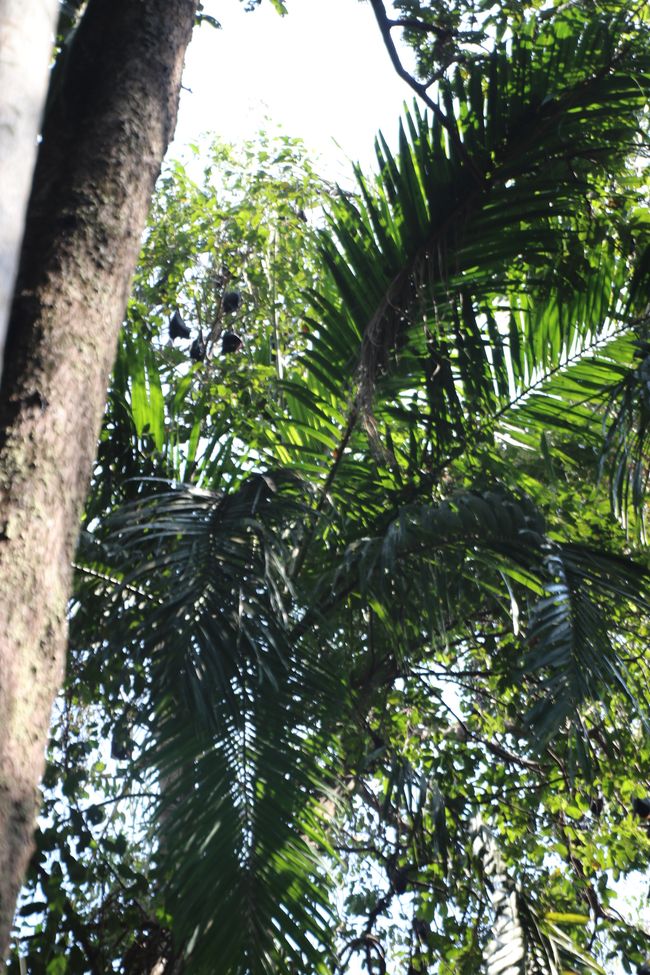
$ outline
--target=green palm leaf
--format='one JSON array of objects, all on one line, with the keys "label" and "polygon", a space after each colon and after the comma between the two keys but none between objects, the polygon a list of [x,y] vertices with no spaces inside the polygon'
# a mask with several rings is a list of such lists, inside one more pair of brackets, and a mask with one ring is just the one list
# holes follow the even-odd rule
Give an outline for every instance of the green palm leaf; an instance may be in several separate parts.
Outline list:
[{"label": "green palm leaf", "polygon": [[187,731],[193,715],[178,711],[171,701],[156,718],[157,741],[145,758],[159,771],[162,791],[159,809],[161,853],[159,871],[167,909],[173,917],[175,931],[192,971],[211,973],[215,957],[228,973],[268,973],[315,969],[329,949],[333,924],[328,873],[321,856],[327,849],[321,806],[327,790],[322,769],[323,739],[312,730],[318,715],[305,706],[306,681],[297,673],[279,689],[252,678],[247,686],[241,681],[238,718],[225,718],[219,735]]},{"label": "green palm leaf", "polygon": [[642,715],[647,711],[647,695],[644,687],[635,688],[630,679],[624,659],[626,655],[625,633],[635,610],[647,613],[649,605],[646,570],[627,559],[569,544],[555,547],[546,560],[546,569],[551,578],[546,587],[546,595],[533,607],[527,638],[529,648],[524,661],[524,671],[537,673],[542,677],[538,702],[530,709],[526,719],[541,742],[547,740],[568,721],[585,750],[590,750],[580,717],[581,709],[587,702],[605,699],[608,691],[623,691],[637,714]]},{"label": "green palm leaf", "polygon": [[[429,415],[434,454],[442,455],[471,429],[474,414],[504,406],[513,389],[529,383],[538,370],[558,367],[578,342],[596,334],[611,303],[612,277],[623,269],[604,233],[612,218],[585,201],[587,196],[600,199],[638,140],[649,67],[617,20],[583,24],[570,17],[541,34],[532,24],[529,33],[498,47],[485,63],[476,62],[440,86],[448,117],[459,132],[466,150],[460,158],[450,150],[445,130],[415,107],[402,124],[398,154],[394,156],[381,139],[377,147],[379,174],[373,183],[358,175],[361,200],[343,199],[334,211],[322,251],[332,280],[332,296],[314,298],[321,327],[306,361],[344,402],[350,396],[339,380],[357,365],[361,400],[368,415],[372,391],[377,387],[376,412],[390,411],[416,422]],[[546,317],[529,314],[531,302],[547,295]],[[497,324],[505,309],[511,318],[508,334]]]},{"label": "green palm leaf", "polygon": [[[288,585],[286,552],[278,536],[272,532],[277,508],[295,511],[295,499],[278,491],[276,481],[270,476],[254,476],[233,493],[217,495],[190,488],[165,491],[129,504],[111,519],[110,543],[120,552],[128,569],[124,577],[126,586],[138,585],[148,593],[146,617],[142,625],[136,621],[140,606],[134,607],[133,639],[143,647],[143,652],[157,659],[158,676],[171,685],[181,677],[177,689],[187,704],[199,709],[201,723],[209,723],[215,691],[228,696],[242,660],[253,660],[260,671],[271,677],[285,668],[283,645],[287,616]],[[128,614],[133,608],[127,603],[122,611]],[[277,481],[292,481],[280,474]]]},{"label": "green palm leaf", "polygon": [[[401,630],[401,651],[414,660],[427,628],[437,629],[443,638],[450,629],[458,640],[466,612],[473,618],[487,614],[496,619],[510,618],[515,630],[521,625],[527,630],[525,659],[514,667],[512,678],[531,677],[534,702],[525,718],[539,747],[569,725],[575,738],[588,747],[581,715],[584,707],[622,691],[640,716],[648,710],[646,689],[633,684],[624,661],[627,651],[621,632],[632,632],[639,612],[644,619],[650,607],[647,570],[628,558],[558,541],[547,535],[543,519],[528,501],[494,491],[460,494],[437,505],[412,505],[401,510],[380,535],[359,540],[348,547],[334,587],[343,593],[358,592],[369,601],[386,626]],[[403,650],[414,640],[412,651]]]},{"label": "green palm leaf", "polygon": [[608,469],[611,488],[612,507],[616,513],[626,524],[631,512],[638,518],[641,531],[644,535],[645,499],[650,469],[650,360],[647,343],[637,341],[635,349],[635,358],[618,383],[611,388],[605,422],[607,431],[602,454],[602,466]]},{"label": "green palm leaf", "polygon": [[291,972],[315,966],[332,938],[327,875],[320,858],[327,847],[320,809],[328,792],[327,749],[332,726],[328,713],[341,679],[302,644],[289,641],[292,590],[289,578],[291,527],[303,515],[295,478],[280,474],[251,477],[236,490],[218,495],[153,482],[149,487],[160,492],[124,507],[112,520],[109,541],[114,560],[113,577],[121,573],[122,585],[113,596],[112,638],[121,633],[128,651],[140,659],[153,689],[142,765],[153,770],[159,784],[160,874],[179,947],[195,972],[210,972],[217,956],[225,971],[247,973]]}]

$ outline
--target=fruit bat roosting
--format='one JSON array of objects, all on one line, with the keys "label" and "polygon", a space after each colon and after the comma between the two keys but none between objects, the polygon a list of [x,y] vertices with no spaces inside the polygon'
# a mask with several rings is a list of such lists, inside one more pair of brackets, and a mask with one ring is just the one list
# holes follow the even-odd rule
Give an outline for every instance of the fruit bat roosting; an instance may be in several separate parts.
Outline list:
[{"label": "fruit bat roosting", "polygon": [[229,313],[236,311],[238,309],[240,302],[240,293],[237,291],[229,291],[224,294],[222,304],[224,312]]},{"label": "fruit bat roosting", "polygon": [[641,798],[637,796],[633,801],[632,809],[635,815],[642,819],[647,820],[650,816],[650,797]]},{"label": "fruit bat roosting", "polygon": [[171,339],[181,338],[186,339],[190,337],[191,332],[189,327],[184,322],[178,310],[176,310],[170,319],[169,326],[169,334]]},{"label": "fruit bat roosting", "polygon": [[190,357],[195,361],[199,362],[205,360],[206,350],[206,346],[201,332],[197,337],[193,342],[190,348]]},{"label": "fruit bat roosting", "polygon": [[238,351],[241,347],[243,343],[241,338],[233,332],[227,331],[222,334],[222,351],[224,354]]}]

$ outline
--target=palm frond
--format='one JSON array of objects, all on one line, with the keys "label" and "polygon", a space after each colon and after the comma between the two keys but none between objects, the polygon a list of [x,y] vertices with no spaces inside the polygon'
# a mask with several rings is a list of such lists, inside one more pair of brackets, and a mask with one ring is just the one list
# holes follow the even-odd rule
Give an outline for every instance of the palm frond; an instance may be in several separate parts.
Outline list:
[{"label": "palm frond", "polygon": [[581,754],[590,750],[583,719],[584,708],[621,692],[641,717],[648,712],[648,694],[630,678],[625,660],[629,652],[626,640],[650,609],[650,595],[647,570],[629,558],[559,541],[547,532],[542,516],[528,500],[493,491],[462,493],[436,505],[413,505],[403,508],[379,536],[360,539],[348,547],[333,587],[335,592],[354,593],[370,602],[385,626],[401,629],[401,650],[412,663],[422,645],[423,634],[433,631],[443,638],[452,630],[456,639],[463,633],[463,620],[489,617],[508,620],[513,629],[526,631],[524,660],[500,663],[512,669],[512,681],[527,681],[534,700],[525,718],[537,748],[568,728]]},{"label": "palm frond", "polygon": [[340,697],[341,677],[305,645],[290,639],[292,590],[289,575],[292,546],[303,510],[297,478],[280,473],[250,477],[237,490],[217,494],[150,481],[148,498],[126,505],[111,521],[109,538],[113,560],[112,640],[120,633],[127,651],[139,659],[152,688],[142,765],[156,775],[160,792],[158,815],[160,827],[159,870],[179,947],[194,971],[211,973],[216,956],[227,972],[265,973],[315,969],[329,949],[332,928],[329,887],[321,856],[327,848],[321,810],[329,791],[327,754],[333,725],[327,712]]},{"label": "palm frond", "polygon": [[519,444],[536,449],[542,431],[557,435],[560,445],[563,439],[576,436],[589,443],[597,453],[604,445],[605,431],[604,419],[608,403],[634,361],[637,340],[625,324],[613,334],[605,334],[579,349],[562,367],[551,375],[543,374],[500,416],[498,428],[502,435]]},{"label": "palm frond", "polygon": [[647,388],[648,359],[647,354],[647,321],[645,317],[633,323],[624,322],[573,353],[562,369],[540,376],[529,391],[522,394],[499,418],[499,431],[510,440],[536,450],[542,434],[551,433],[557,440],[555,450],[562,455],[562,442],[578,437],[583,444],[588,444],[599,459],[599,470],[608,478],[612,511],[626,527],[633,526],[644,538],[645,508],[649,454]]},{"label": "palm frond", "polygon": [[630,621],[639,610],[646,613],[650,607],[647,571],[629,559],[590,550],[582,546],[566,544],[555,546],[544,561],[549,578],[544,597],[533,607],[527,637],[528,649],[523,666],[524,672],[537,674],[540,679],[537,702],[528,712],[526,719],[540,742],[546,741],[568,723],[585,754],[589,752],[589,741],[581,719],[581,710],[588,702],[602,700],[608,692],[622,692],[629,700],[636,714],[642,716],[647,712],[648,700],[643,687],[636,690],[630,679],[625,662],[627,631],[631,629]]},{"label": "palm frond", "polygon": [[[348,592],[352,587],[361,594],[372,593],[375,598],[395,599],[396,585],[403,585],[405,592],[412,588],[412,577],[407,568],[409,561],[429,563],[432,573],[428,590],[419,594],[426,602],[435,599],[435,593],[447,591],[444,583],[436,584],[436,575],[439,570],[448,582],[449,573],[458,581],[464,579],[477,595],[482,591],[493,592],[501,587],[502,576],[509,576],[535,591],[540,591],[535,572],[544,540],[544,521],[527,499],[518,499],[497,490],[486,492],[462,492],[440,503],[405,506],[385,526],[382,533],[370,538],[362,538],[347,547],[334,586]],[[438,555],[444,556],[438,565]]]},{"label": "palm frond", "polygon": [[273,679],[287,667],[284,648],[289,591],[287,548],[274,528],[289,510],[295,517],[297,503],[289,488],[296,482],[283,474],[253,476],[234,492],[218,494],[180,486],[170,491],[163,482],[149,482],[158,492],[124,506],[109,522],[109,538],[114,550],[120,553],[125,587],[137,586],[147,593],[147,612],[142,625],[137,621],[141,606],[126,599],[118,607],[118,616],[128,619],[132,642],[155,662],[158,677],[175,690],[185,703],[197,710],[202,724],[208,724],[215,707],[215,693],[228,696],[242,661],[252,661],[261,674]]},{"label": "palm frond", "polygon": [[328,871],[322,856],[330,850],[325,839],[324,804],[328,791],[322,762],[328,742],[314,730],[319,715],[304,703],[309,679],[294,671],[292,679],[273,689],[252,676],[248,685],[239,684],[240,714],[225,718],[219,735],[188,734],[189,713],[179,714],[172,701],[157,715],[156,740],[145,760],[158,770],[161,784],[159,877],[177,937],[191,971],[211,973],[217,957],[224,971],[252,975],[316,970],[331,949],[333,922]]},{"label": "palm frond", "polygon": [[612,506],[617,516],[627,525],[631,513],[638,521],[642,535],[645,536],[645,500],[650,470],[650,346],[644,342],[636,342],[635,359],[621,379],[611,390],[605,416],[606,437],[602,453],[601,466],[608,471]]},{"label": "palm frond", "polygon": [[[527,383],[536,370],[557,366],[579,340],[598,331],[611,304],[614,249],[605,238],[607,221],[596,203],[638,140],[649,67],[618,21],[580,23],[572,17],[541,33],[533,26],[512,42],[499,45],[484,65],[477,62],[441,85],[441,98],[467,149],[461,158],[453,153],[441,123],[414,108],[401,125],[398,153],[394,156],[381,138],[377,146],[379,174],[374,183],[358,175],[361,200],[344,199],[333,213],[323,251],[333,283],[333,296],[314,298],[320,327],[307,361],[343,402],[349,395],[339,381],[357,365],[361,400],[367,413],[376,383],[381,402],[404,410],[407,391],[419,390],[418,414],[429,411],[436,454],[447,450],[471,428],[473,413],[504,404],[515,386]],[[533,295],[550,298],[546,321],[526,313]],[[498,324],[505,308],[511,320],[507,335]],[[570,313],[568,304],[582,305],[579,316]]]}]

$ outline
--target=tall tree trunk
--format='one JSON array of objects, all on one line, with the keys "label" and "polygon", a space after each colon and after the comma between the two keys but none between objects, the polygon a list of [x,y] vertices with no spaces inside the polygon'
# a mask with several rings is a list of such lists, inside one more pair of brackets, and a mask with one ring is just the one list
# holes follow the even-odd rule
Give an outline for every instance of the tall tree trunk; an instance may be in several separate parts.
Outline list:
[{"label": "tall tree trunk", "polygon": [[48,82],[49,65],[58,9],[58,0],[0,0],[0,185],[2,189],[0,196],[0,375],[1,379],[4,344],[23,233],[25,216],[36,155],[37,141]]},{"label": "tall tree trunk", "polygon": [[175,124],[183,60],[198,0],[90,0],[80,25],[55,74],[36,167],[8,336],[4,375],[0,389],[0,959],[6,955],[15,902],[30,854],[52,702],[62,679],[66,645],[66,605],[71,585],[71,563],[103,411],[107,384],[153,186]]}]

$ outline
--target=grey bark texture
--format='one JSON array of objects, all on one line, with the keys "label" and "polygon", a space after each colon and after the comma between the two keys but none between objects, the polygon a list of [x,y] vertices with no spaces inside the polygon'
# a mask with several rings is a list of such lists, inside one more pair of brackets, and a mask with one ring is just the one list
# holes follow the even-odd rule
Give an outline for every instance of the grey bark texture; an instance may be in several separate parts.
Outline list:
[{"label": "grey bark texture", "polygon": [[31,185],[43,108],[47,91],[50,60],[58,10],[58,0],[0,0],[0,186],[2,190],[0,197],[0,379],[2,374],[3,351],[23,233],[25,216]]},{"label": "grey bark texture", "polygon": [[16,899],[30,857],[52,703],[63,677],[67,634],[66,607],[71,585],[71,565],[104,407],[106,390],[153,186],[175,125],[183,61],[196,13],[197,0],[90,0],[73,40],[53,78],[34,177],[8,334],[0,400],[0,966],[7,952]]}]

